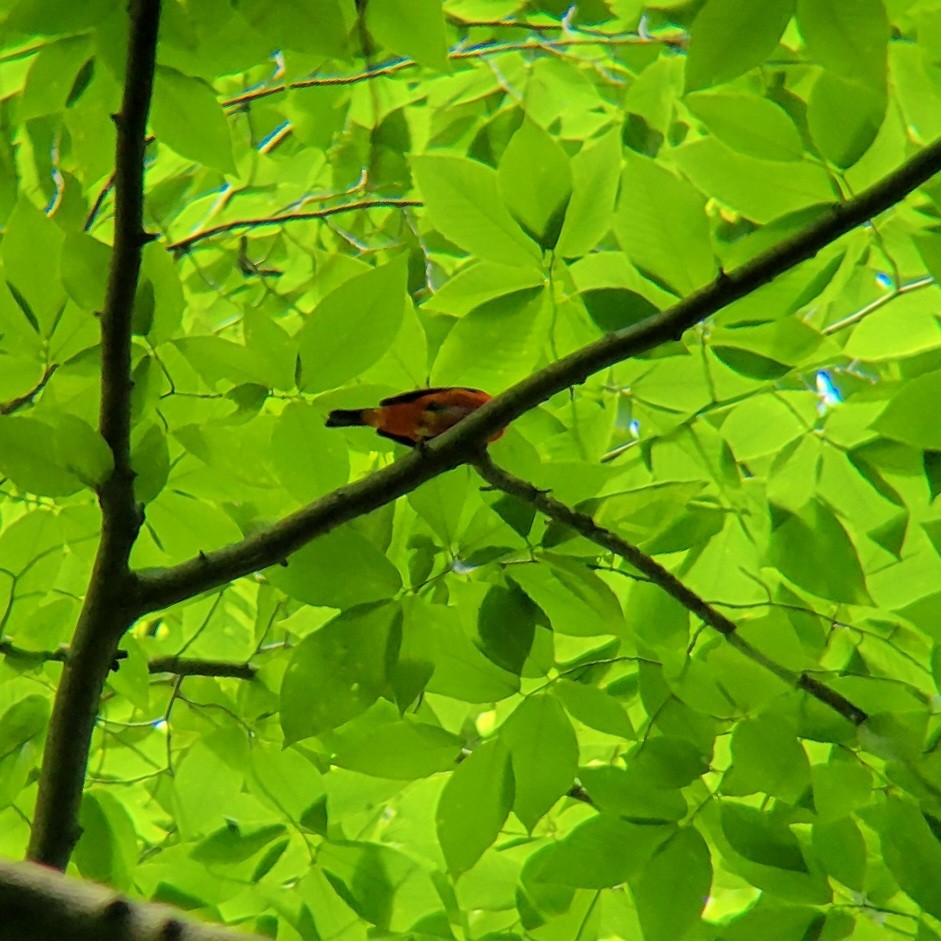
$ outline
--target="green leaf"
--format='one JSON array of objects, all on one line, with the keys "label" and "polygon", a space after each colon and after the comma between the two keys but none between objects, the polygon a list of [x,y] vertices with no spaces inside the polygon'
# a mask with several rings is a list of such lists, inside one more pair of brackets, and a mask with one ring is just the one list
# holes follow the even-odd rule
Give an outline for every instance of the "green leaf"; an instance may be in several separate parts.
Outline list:
[{"label": "green leaf", "polygon": [[557,248],[559,253],[566,257],[577,257],[591,252],[611,229],[614,223],[614,210],[621,173],[621,145],[619,135],[615,129],[588,143],[571,159],[572,194],[566,210]]},{"label": "green leaf", "polygon": [[117,797],[101,788],[96,788],[83,794],[79,823],[82,833],[74,853],[74,862],[81,875],[87,879],[105,883],[120,889],[129,889],[132,883],[132,875],[138,852],[137,838],[132,821],[125,806]]},{"label": "green leaf", "polygon": [[715,276],[717,268],[711,247],[704,198],[687,183],[656,163],[638,155],[629,154],[626,159],[614,229],[619,242],[631,260],[642,272],[668,286],[680,295],[688,294],[707,283]]},{"label": "green leaf", "polygon": [[59,417],[55,425],[56,443],[62,466],[77,477],[87,486],[98,486],[110,475],[113,468],[113,454],[100,434],[86,422],[75,416],[63,414]]},{"label": "green leaf", "polygon": [[82,233],[70,233],[65,240],[60,258],[60,270],[63,284],[72,299],[86,311],[100,312],[104,306],[105,294],[112,253],[112,248]]},{"label": "green leaf", "polygon": [[823,167],[808,161],[771,161],[748,156],[731,149],[714,137],[706,137],[683,144],[673,152],[679,167],[697,188],[756,223],[765,224],[788,214],[820,204],[829,204],[834,198],[828,175]]},{"label": "green leaf", "polygon": [[[430,875],[421,863],[392,847],[374,843],[335,840],[321,845],[317,852],[317,863],[323,870],[337,894],[363,919],[375,925],[384,933],[409,933],[426,919],[431,919],[444,908],[441,898]],[[344,933],[332,937],[357,939],[366,935]]]},{"label": "green leaf", "polygon": [[77,474],[68,468],[60,458],[56,430],[49,425],[32,418],[13,416],[2,416],[0,420],[0,473],[8,477],[23,491],[44,496],[65,496],[76,492],[82,488],[83,482]]},{"label": "green leaf", "polygon": [[44,36],[50,36],[82,32],[96,25],[109,14],[113,12],[113,4],[108,0],[92,0],[77,7],[64,7],[59,15],[50,21],[48,8],[43,0],[23,0],[11,7],[11,12],[5,24],[9,29]]},{"label": "green leaf", "polygon": [[275,470],[282,485],[300,503],[310,502],[347,483],[349,478],[349,461],[347,448],[342,436],[325,428],[322,413],[310,404],[302,402],[291,402],[279,416],[272,438],[271,453]]},{"label": "green leaf", "polygon": [[657,787],[648,780],[639,776],[631,770],[610,766],[579,769],[579,780],[600,811],[629,818],[637,822],[665,823],[681,820],[688,812],[687,802],[679,790],[666,790]]},{"label": "green leaf", "polygon": [[645,866],[641,874],[630,883],[645,941],[671,941],[685,936],[698,921],[708,899],[713,873],[709,848],[702,836],[692,827],[681,829],[662,844]]},{"label": "green leaf", "polygon": [[729,843],[736,852],[750,861],[764,865],[797,872],[807,872],[807,867],[798,840],[790,830],[767,813],[750,806],[724,801],[721,807],[721,823],[723,832]]},{"label": "green leaf", "polygon": [[38,332],[47,337],[51,334],[66,297],[58,278],[51,276],[49,268],[36,262],[40,258],[53,261],[58,258],[66,237],[58,227],[21,195],[8,219],[0,250],[4,264],[6,281],[24,314]]},{"label": "green leaf", "polygon": [[911,800],[901,796],[889,796],[880,815],[878,829],[884,861],[901,889],[926,911],[936,918],[941,918],[941,887],[936,877],[941,861],[941,844],[918,808]]},{"label": "green leaf", "polygon": [[709,770],[709,762],[692,742],[682,738],[661,736],[651,738],[644,742],[626,758],[629,770],[641,780],[656,788],[669,789],[682,788],[696,780]]},{"label": "green leaf", "polygon": [[351,22],[355,13],[339,0],[321,0],[317,9],[317,29],[311,29],[311,10],[305,3],[282,0],[254,0],[240,7],[247,21],[269,39],[268,48],[283,48],[345,60],[349,57],[349,37]]},{"label": "green leaf", "polygon": [[825,764],[816,764],[811,767],[814,806],[819,820],[823,823],[833,822],[842,818],[869,802],[872,789],[872,779],[870,771],[862,765],[854,761],[831,760]]},{"label": "green leaf", "polygon": [[19,104],[19,119],[24,122],[29,119],[39,117],[63,110],[70,104],[71,93],[79,79],[83,64],[88,61],[89,43],[87,36],[75,36],[47,44],[33,57]]},{"label": "green leaf", "polygon": [[[441,694],[462,702],[477,703],[503,700],[520,690],[519,677],[488,660],[470,638],[472,629],[461,615],[461,611],[468,611],[469,619],[475,618],[476,609],[462,604],[460,612],[455,605],[432,604],[414,596],[404,600],[405,618],[402,659],[408,658],[434,671],[427,684],[428,691]],[[452,589],[454,595],[459,602],[464,595]]]},{"label": "green leaf", "polygon": [[844,347],[845,355],[871,363],[885,362],[916,355],[936,348],[939,340],[939,324],[931,313],[931,306],[941,300],[941,290],[932,287],[921,292],[902,295],[880,310],[874,311],[854,327]]},{"label": "green leaf", "polygon": [[477,618],[478,646],[485,656],[495,664],[512,673],[519,675],[532,648],[536,627],[535,620],[536,608],[530,599],[515,584],[505,588],[499,585],[491,586],[480,605]]},{"label": "green leaf", "polygon": [[435,154],[412,156],[411,163],[417,184],[434,227],[444,236],[466,251],[480,258],[502,264],[531,268],[539,265],[540,253],[535,244],[527,238],[504,206],[500,196],[497,173],[483,164],[464,158]]},{"label": "green leaf", "polygon": [[509,753],[504,745],[497,739],[479,744],[451,775],[441,794],[436,813],[437,835],[450,873],[456,877],[472,868],[487,848],[491,846],[501,831],[514,801],[514,785]]},{"label": "green leaf", "polygon": [[543,882],[580,888],[602,889],[614,887],[637,877],[660,845],[674,832],[674,828],[665,826],[641,826],[627,822],[613,815],[598,814],[581,823],[562,839],[538,851],[527,865],[530,878]]},{"label": "green leaf", "polygon": [[311,605],[324,605],[338,608],[391,598],[402,588],[402,581],[397,569],[374,543],[348,525],[339,527],[309,543],[290,556],[285,565],[274,566],[264,571],[266,579],[292,597]]},{"label": "green leaf", "polygon": [[864,891],[867,865],[867,846],[859,827],[851,817],[843,817],[828,823],[818,822],[814,823],[812,833],[812,846],[828,875],[840,881],[849,888],[859,892]]},{"label": "green leaf", "polygon": [[439,385],[461,384],[480,388],[495,394],[529,374],[541,355],[551,322],[547,293],[542,286],[516,292],[484,303],[459,320],[450,331],[440,349],[432,370],[432,384]]},{"label": "green leaf", "polygon": [[824,67],[845,78],[864,83],[880,91],[886,87],[887,49],[890,37],[889,21],[882,0],[797,0],[797,23],[811,56]]},{"label": "green leaf", "polygon": [[171,257],[162,244],[153,242],[144,246],[141,270],[141,284],[149,284],[148,291],[153,300],[153,309],[150,315],[147,334],[152,343],[160,343],[169,340],[175,333],[181,322],[185,304],[183,291],[178,270]]},{"label": "green leaf", "polygon": [[79,100],[86,91],[94,76],[95,64],[95,57],[90,57],[85,61],[76,74],[73,83],[66,100],[65,107],[69,108]]},{"label": "green leaf", "polygon": [[42,733],[48,724],[50,704],[46,696],[32,694],[9,706],[0,718],[0,756],[6,757],[14,750]]},{"label": "green leaf", "polygon": [[297,350],[293,340],[279,323],[266,312],[255,310],[247,310],[243,317],[243,330],[246,348],[257,358],[263,361],[266,367],[267,384],[274,388],[284,390],[293,389],[295,385],[295,373],[297,362]]},{"label": "green leaf", "polygon": [[641,322],[658,313],[658,309],[646,298],[631,290],[622,288],[601,288],[583,292],[579,295],[594,323],[605,332],[615,332]]},{"label": "green leaf", "polygon": [[252,768],[254,791],[275,809],[297,822],[302,822],[310,808],[324,799],[325,793],[323,777],[310,759],[294,749],[255,743],[252,749]]},{"label": "green leaf", "polygon": [[546,250],[554,248],[559,237],[566,208],[572,193],[572,174],[568,158],[564,150],[546,131],[530,120],[525,120],[511,138],[500,161],[498,172],[500,193],[506,206],[528,234]]},{"label": "green leaf", "polygon": [[845,79],[828,71],[823,71],[814,84],[808,101],[807,116],[808,128],[815,144],[824,158],[842,169],[846,169],[856,163],[873,143],[885,116],[887,101],[885,94],[867,85]]},{"label": "green leaf", "polygon": [[286,826],[278,824],[242,826],[232,819],[224,826],[203,839],[191,852],[191,858],[198,862],[206,864],[230,864],[246,861],[266,847],[271,842],[285,832]]},{"label": "green leaf", "polygon": [[813,938],[823,919],[816,909],[806,905],[787,904],[777,900],[771,894],[765,894],[753,905],[748,907],[723,927],[722,941],[752,941],[757,938],[767,941],[790,941]]},{"label": "green leaf", "polygon": [[406,716],[398,722],[384,724],[340,747],[332,758],[332,764],[368,775],[398,780],[412,780],[454,768],[461,753],[461,739],[439,727],[420,722]]},{"label": "green leaf", "polygon": [[761,792],[795,804],[811,784],[811,771],[806,753],[792,730],[778,718],[768,715],[743,720],[736,725],[731,742],[732,764],[723,777],[721,788],[723,793],[731,795],[745,795]]},{"label": "green leaf", "polygon": [[698,92],[685,97],[685,102],[691,111],[723,143],[732,149],[748,156],[772,160],[800,160],[804,153],[804,147],[798,129],[786,111],[771,100],[754,95],[729,92]]},{"label": "green leaf", "polygon": [[769,0],[758,5],[745,0],[709,0],[697,15],[691,26],[689,52],[686,67],[686,91],[692,91],[731,80],[760,64],[772,54],[794,11],[795,0]]},{"label": "green leaf", "polygon": [[927,372],[902,384],[873,424],[874,429],[886,437],[927,450],[941,450],[941,428],[932,418],[934,405],[941,393],[941,371]]},{"label": "green leaf", "polygon": [[135,498],[140,502],[145,504],[155,499],[167,482],[169,475],[169,453],[166,436],[162,428],[156,424],[138,425],[132,438],[131,466],[135,473],[134,486]]},{"label": "green leaf", "polygon": [[304,391],[316,392],[341,386],[378,361],[394,341],[402,320],[405,301],[406,274],[405,259],[400,256],[388,264],[365,272],[344,282],[324,298],[307,318],[297,337],[301,368],[300,386]]},{"label": "green leaf", "polygon": [[624,617],[617,598],[608,586],[589,569],[579,563],[555,556],[548,564],[514,566],[511,572],[512,580],[543,610],[555,631],[576,636],[593,636],[601,634],[617,634],[624,630]]},{"label": "green leaf", "polygon": [[781,511],[783,521],[772,530],[770,560],[784,576],[792,580],[798,586],[819,596],[833,601],[854,604],[866,604],[871,603],[857,551],[845,528],[830,509],[815,499],[807,504],[798,515],[785,511]]},{"label": "green leaf", "polygon": [[387,606],[363,606],[344,612],[301,641],[291,657],[280,692],[281,722],[287,744],[333,729],[366,710],[386,690],[388,673],[396,659],[400,633],[395,610]]},{"label": "green leaf", "polygon": [[366,8],[366,21],[370,31],[380,43],[389,50],[415,59],[419,64],[436,71],[445,72],[450,70],[447,55],[447,38],[442,5],[435,0],[371,0]]},{"label": "green leaf", "polygon": [[172,341],[174,346],[186,359],[192,367],[210,387],[215,388],[221,383],[229,383],[237,385],[247,382],[264,384],[265,378],[264,366],[254,355],[241,344],[216,336],[186,336]]},{"label": "green leaf", "polygon": [[625,709],[614,697],[604,690],[596,686],[563,678],[553,684],[553,691],[573,718],[594,729],[622,738],[633,739],[636,733]]},{"label": "green leaf", "polygon": [[509,750],[514,779],[516,783],[513,810],[530,832],[547,811],[573,786],[578,766],[579,750],[577,738],[567,715],[557,700],[547,693],[537,693],[525,698],[500,729],[500,739]]},{"label": "green leaf", "polygon": [[211,86],[201,79],[164,66],[158,66],[155,75],[151,119],[151,124],[158,141],[182,156],[225,173],[235,173],[231,140],[225,114]]}]

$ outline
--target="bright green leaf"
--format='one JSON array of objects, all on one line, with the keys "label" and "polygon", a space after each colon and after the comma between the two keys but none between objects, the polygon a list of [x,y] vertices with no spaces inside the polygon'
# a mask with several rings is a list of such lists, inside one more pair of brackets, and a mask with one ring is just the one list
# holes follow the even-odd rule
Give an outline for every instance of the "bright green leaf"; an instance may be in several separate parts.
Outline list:
[{"label": "bright green leaf", "polygon": [[432,154],[411,157],[411,161],[416,180],[433,224],[441,234],[468,252],[486,260],[523,267],[538,265],[540,254],[535,244],[527,238],[504,206],[499,194],[498,179],[495,171],[475,161],[447,155]]},{"label": "bright green leaf", "polygon": [[479,744],[451,775],[442,793],[436,812],[437,835],[449,870],[455,877],[473,867],[485,850],[492,845],[501,831],[514,801],[513,774],[508,751],[500,741],[492,740]]},{"label": "bright green leaf", "polygon": [[302,641],[294,651],[281,688],[281,724],[288,743],[333,729],[364,711],[386,690],[389,670],[394,663],[400,634],[394,611],[382,606],[357,607],[338,616]]},{"label": "bright green leaf", "polygon": [[306,391],[321,391],[343,385],[377,361],[393,342],[401,324],[405,300],[404,294],[406,270],[402,258],[380,267],[372,269],[343,283],[324,298],[306,320],[297,338],[301,367],[301,387]]},{"label": "bright green leaf", "polygon": [[538,693],[525,698],[501,728],[500,739],[509,750],[516,785],[513,810],[530,832],[555,802],[573,786],[578,765],[579,752],[578,743],[570,721],[558,701],[547,693]]},{"label": "bright green leaf", "polygon": [[232,156],[232,144],[225,114],[212,88],[203,80],[164,66],[158,66],[155,77],[151,121],[156,139],[180,155],[225,173],[235,173],[235,167]]}]

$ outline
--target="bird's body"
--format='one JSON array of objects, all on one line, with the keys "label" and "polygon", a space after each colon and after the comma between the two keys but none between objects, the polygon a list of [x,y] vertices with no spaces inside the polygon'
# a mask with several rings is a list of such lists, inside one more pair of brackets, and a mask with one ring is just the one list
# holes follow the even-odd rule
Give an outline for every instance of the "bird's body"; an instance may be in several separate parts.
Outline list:
[{"label": "bird's body", "polygon": [[[377,407],[350,410],[342,409],[330,411],[326,423],[327,427],[366,426],[374,428],[380,435],[406,445],[413,446],[441,434],[491,399],[489,394],[480,390],[460,387],[420,389],[383,399]],[[503,434],[502,429],[488,440],[493,442]]]}]

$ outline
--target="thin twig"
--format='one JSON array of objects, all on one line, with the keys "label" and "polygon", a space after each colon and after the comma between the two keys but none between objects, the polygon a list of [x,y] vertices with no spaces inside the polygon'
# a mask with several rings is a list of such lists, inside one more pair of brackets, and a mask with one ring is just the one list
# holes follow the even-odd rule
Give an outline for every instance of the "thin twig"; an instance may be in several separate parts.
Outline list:
[{"label": "thin twig", "polygon": [[[387,77],[419,66],[415,60],[404,57],[374,68],[343,76],[321,76],[270,86],[241,94],[222,102],[223,107],[240,107],[263,98],[293,90],[316,87],[350,86],[379,77]],[[452,50],[447,56],[450,61],[463,61],[512,52],[546,51],[547,40],[528,39],[519,42],[487,43],[465,49]],[[634,34],[591,37],[569,37],[551,41],[551,47],[566,48],[582,46],[609,47],[649,45],[652,41]],[[675,45],[676,43],[664,39],[665,44]]]},{"label": "thin twig", "polygon": [[702,598],[659,563],[636,546],[609,530],[597,524],[592,518],[556,500],[530,483],[518,478],[494,464],[486,450],[479,452],[474,464],[479,473],[490,485],[531,505],[550,518],[567,526],[586,538],[627,561],[704,623],[722,635],[728,643],[753,662],[763,667],[793,688],[804,690],[856,725],[862,724],[868,717],[864,711],[837,692],[807,673],[799,673],[784,667],[772,660],[737,633],[737,625]]},{"label": "thin twig", "polygon": [[825,327],[822,331],[824,335],[831,335],[853,325],[887,304],[901,296],[933,285],[937,282],[930,276],[926,276],[900,285],[898,287],[838,321]]},{"label": "thin twig", "polygon": [[0,415],[8,415],[13,413],[25,406],[31,404],[44,388],[59,367],[59,363],[54,363],[47,366],[37,384],[29,391],[4,403],[0,403]]},{"label": "thin twig", "polygon": [[199,231],[190,236],[167,245],[168,250],[178,254],[188,251],[194,244],[222,233],[245,228],[251,229],[275,226],[290,222],[307,221],[326,218],[341,213],[373,209],[416,207],[422,205],[421,200],[400,198],[378,198],[363,200],[323,209],[280,214],[275,216],[236,220]]}]

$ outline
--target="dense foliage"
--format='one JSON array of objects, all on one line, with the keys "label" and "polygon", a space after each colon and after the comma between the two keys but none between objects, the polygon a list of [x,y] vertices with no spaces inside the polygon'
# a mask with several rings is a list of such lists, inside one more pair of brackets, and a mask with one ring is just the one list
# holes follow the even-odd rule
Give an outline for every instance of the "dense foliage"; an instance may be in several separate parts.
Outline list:
[{"label": "dense foliage", "polygon": [[[493,461],[637,545],[728,618],[761,658],[748,657],[621,558],[460,467],[320,537],[274,566],[138,620],[101,700],[71,872],[280,939],[459,938],[478,941],[932,939],[941,933],[941,729],[935,716],[941,680],[941,424],[939,183],[934,184],[678,338],[602,371],[519,418],[490,450]],[[159,571],[236,541],[394,460],[404,449],[363,429],[326,430],[324,415],[427,384],[475,386],[497,393],[573,350],[661,311],[785,239],[890,173],[941,132],[941,5],[935,0],[714,0],[644,5],[638,0],[528,6],[521,0],[164,0],[145,169],[146,244],[134,307],[132,464],[145,519],[130,560],[137,570]],[[0,23],[0,475],[0,855],[24,856],[51,703],[90,576],[101,524],[96,489],[112,471],[112,453],[99,433],[100,321],[114,238],[113,159],[128,32],[124,3],[4,0]],[[817,679],[867,714],[860,724],[781,679],[788,672]]]}]

